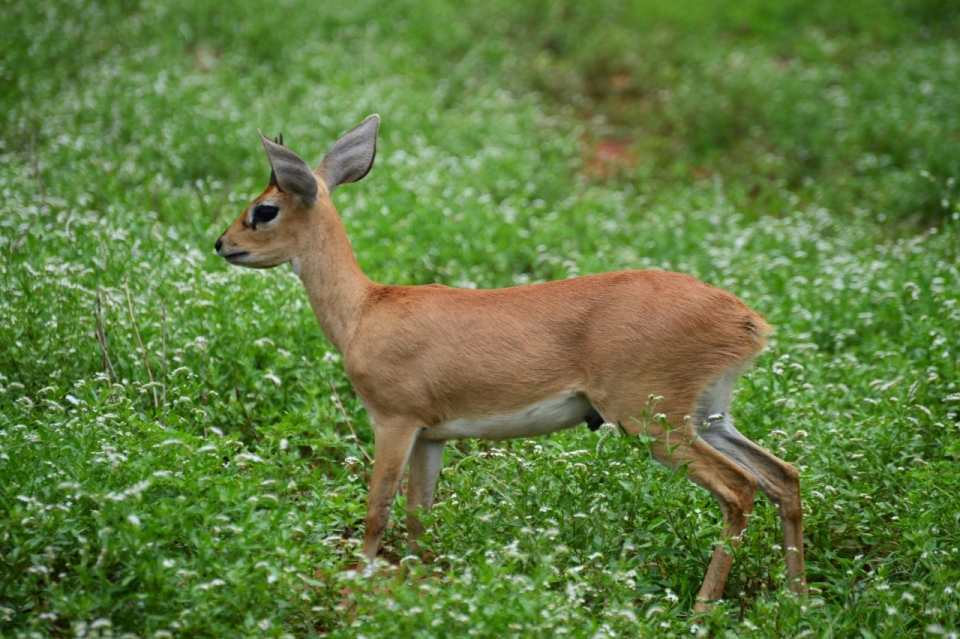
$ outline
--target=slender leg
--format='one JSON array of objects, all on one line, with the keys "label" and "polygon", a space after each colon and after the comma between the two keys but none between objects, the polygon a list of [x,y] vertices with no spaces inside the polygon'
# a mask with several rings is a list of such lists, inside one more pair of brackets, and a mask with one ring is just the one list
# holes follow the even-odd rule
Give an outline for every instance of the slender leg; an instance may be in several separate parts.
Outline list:
[{"label": "slender leg", "polygon": [[[721,508],[723,519],[722,537],[729,540],[730,547],[738,545],[752,509],[758,483],[753,475],[720,453],[708,443],[683,431],[672,431],[670,435],[670,446],[657,442],[652,445],[652,451],[655,458],[669,467],[676,468],[688,463],[689,479],[708,490],[717,500]],[[734,558],[723,543],[716,546],[693,610],[700,612],[708,611],[712,605],[708,602],[720,599]]]},{"label": "slender leg", "polygon": [[784,538],[784,548],[789,586],[796,593],[802,595],[808,591],[805,576],[802,518],[802,510],[800,498],[799,473],[794,466],[781,460],[748,439],[738,432],[728,420],[728,418],[705,427],[700,432],[700,436],[718,450],[757,477],[759,488],[778,509]]},{"label": "slender leg", "polygon": [[[722,535],[734,548],[739,544],[757,493],[757,478],[696,435],[681,414],[672,410],[666,414],[668,423],[677,424],[677,428],[665,430],[658,424],[641,424],[635,420],[621,419],[617,420],[629,432],[635,434],[643,433],[657,439],[650,447],[655,460],[670,468],[679,468],[686,464],[690,480],[710,491],[719,504],[723,519]],[[694,606],[694,612],[705,612],[711,608],[710,602],[723,597],[723,588],[733,564],[733,554],[729,552],[727,545],[720,543],[715,547]]]},{"label": "slender leg", "polygon": [[435,486],[442,464],[445,441],[427,441],[419,438],[415,443],[409,461],[409,475],[407,487],[407,510],[408,546],[412,552],[418,552],[419,548],[415,542],[425,531],[424,526],[417,515],[418,511],[428,513],[432,505]]},{"label": "slender leg", "polygon": [[363,553],[367,561],[372,564],[376,557],[382,533],[388,522],[390,513],[402,476],[415,441],[422,425],[415,421],[403,418],[375,416],[375,452],[374,467],[368,496]]}]

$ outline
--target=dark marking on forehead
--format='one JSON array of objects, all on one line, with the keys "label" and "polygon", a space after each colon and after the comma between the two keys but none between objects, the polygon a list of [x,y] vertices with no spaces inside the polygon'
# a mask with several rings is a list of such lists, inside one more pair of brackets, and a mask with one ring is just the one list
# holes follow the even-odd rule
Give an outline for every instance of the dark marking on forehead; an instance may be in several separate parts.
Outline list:
[{"label": "dark marking on forehead", "polygon": [[276,185],[268,185],[268,187],[254,200],[253,205],[255,205],[261,201],[265,198],[271,195],[278,193],[282,193]]}]

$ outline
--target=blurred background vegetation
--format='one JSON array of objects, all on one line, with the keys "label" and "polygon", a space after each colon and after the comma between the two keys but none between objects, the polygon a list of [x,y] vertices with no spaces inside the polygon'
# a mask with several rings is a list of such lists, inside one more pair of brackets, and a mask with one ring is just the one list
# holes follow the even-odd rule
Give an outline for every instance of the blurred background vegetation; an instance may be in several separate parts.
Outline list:
[{"label": "blurred background vegetation", "polygon": [[[5,11],[8,39],[1,70],[8,87],[0,99],[8,114],[17,103],[49,100],[93,63],[146,48],[155,56],[192,54],[200,66],[222,60],[217,73],[228,70],[276,96],[278,105],[295,103],[298,94],[282,82],[306,48],[321,52],[332,40],[374,38],[395,43],[402,51],[392,71],[413,81],[442,83],[440,106],[456,103],[468,82],[481,76],[517,93],[541,92],[557,106],[570,106],[584,122],[603,122],[588,133],[615,139],[627,165],[636,165],[644,180],[689,181],[719,176],[743,187],[740,204],[756,212],[783,213],[782,190],[838,210],[865,208],[889,218],[932,224],[945,213],[944,199],[956,196],[956,184],[945,184],[960,168],[960,110],[956,97],[958,5],[950,0],[814,1],[687,2],[598,0],[589,2],[539,1],[462,6],[437,1],[392,3],[388,8],[360,3],[329,3],[320,8],[286,1],[268,12],[255,3],[240,3],[227,12],[212,4],[187,2],[114,2],[14,3]],[[331,81],[330,73],[359,80],[368,72],[355,59],[349,68],[321,71],[302,63],[295,72],[318,84]],[[202,179],[223,166],[186,166],[185,179]],[[118,141],[144,134],[131,122]],[[344,47],[357,54],[360,44]]]},{"label": "blurred background vegetation", "polygon": [[[958,630],[958,369],[960,267],[956,240],[960,167],[960,4],[947,0],[764,1],[397,2],[8,0],[0,16],[0,435],[0,633],[12,636],[544,636],[858,636],[955,635]],[[269,174],[255,131],[282,132],[289,146],[313,163],[338,136],[373,111],[383,116],[377,164],[363,183],[338,190],[335,199],[364,270],[377,281],[491,288],[631,267],[680,270],[735,292],[779,328],[770,349],[744,378],[736,405],[741,430],[802,469],[811,597],[803,603],[786,596],[775,509],[759,501],[721,605],[696,628],[688,614],[719,526],[710,496],[658,469],[638,442],[580,429],[529,442],[450,445],[425,561],[412,563],[405,582],[389,570],[367,581],[349,574],[362,524],[370,431],[336,355],[317,327],[299,282],[283,269],[259,274],[229,267],[211,253],[214,239],[263,187]],[[402,497],[384,551],[393,560],[403,555]]]}]

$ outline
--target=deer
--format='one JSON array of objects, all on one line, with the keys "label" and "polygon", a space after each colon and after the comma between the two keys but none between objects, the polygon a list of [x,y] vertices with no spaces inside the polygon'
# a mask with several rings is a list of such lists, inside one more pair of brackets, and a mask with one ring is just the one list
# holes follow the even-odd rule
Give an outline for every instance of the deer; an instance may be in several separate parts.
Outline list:
[{"label": "deer", "polygon": [[[430,509],[447,441],[471,438],[494,440],[535,437],[578,426],[617,425],[629,435],[647,435],[653,458],[709,491],[720,505],[723,537],[716,544],[693,609],[705,613],[720,598],[759,489],[776,506],[781,524],[789,589],[803,597],[806,589],[799,471],[740,434],[729,415],[734,383],[764,347],[773,328],[734,295],[685,274],[656,270],[627,270],[496,289],[461,289],[435,284],[411,286],[378,284],[364,276],[331,197],[337,187],[363,179],[373,167],[380,117],[372,114],[336,141],[315,169],[283,144],[259,135],[271,167],[269,184],[215,242],[216,253],[231,264],[264,270],[288,263],[303,284],[321,331],[341,355],[347,377],[367,412],[374,435],[374,457],[366,510],[361,565],[374,566],[396,494],[407,469],[407,532],[412,549],[425,529],[420,517]],[[657,420],[649,415],[651,398],[656,398]]]}]

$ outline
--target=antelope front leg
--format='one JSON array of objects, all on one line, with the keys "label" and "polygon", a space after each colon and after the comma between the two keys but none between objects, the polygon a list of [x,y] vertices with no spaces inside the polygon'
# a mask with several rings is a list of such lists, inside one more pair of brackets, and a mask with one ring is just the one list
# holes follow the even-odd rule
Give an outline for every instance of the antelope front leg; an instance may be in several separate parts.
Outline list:
[{"label": "antelope front leg", "polygon": [[418,510],[425,514],[429,511],[432,505],[435,486],[442,464],[445,441],[428,441],[419,438],[414,445],[409,464],[409,475],[406,494],[407,498],[407,511],[408,547],[411,553],[420,552],[416,540],[426,531],[418,515]]},{"label": "antelope front leg", "polygon": [[391,509],[405,468],[413,446],[421,427],[419,423],[404,418],[385,418],[377,416],[375,420],[375,450],[374,467],[368,497],[363,548],[363,554],[367,562],[372,565],[376,557],[382,533],[388,522]]}]

